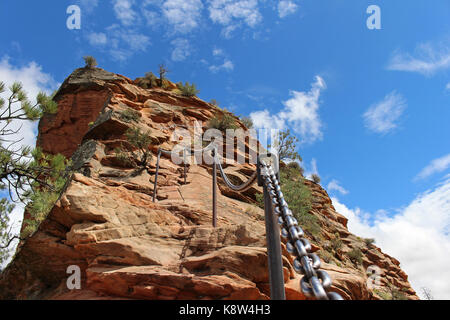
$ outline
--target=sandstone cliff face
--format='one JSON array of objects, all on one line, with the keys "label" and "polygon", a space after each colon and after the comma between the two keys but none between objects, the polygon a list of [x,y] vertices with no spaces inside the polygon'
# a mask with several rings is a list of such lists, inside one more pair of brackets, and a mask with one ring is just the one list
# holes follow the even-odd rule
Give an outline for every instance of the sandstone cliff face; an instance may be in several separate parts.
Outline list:
[{"label": "sandstone cliff face", "polygon": [[[146,169],[136,173],[135,169],[125,167],[113,150],[125,142],[124,133],[129,127],[138,127],[145,131],[150,130],[155,142],[151,147],[153,154],[160,147],[172,149],[171,135],[176,128],[185,128],[192,132],[194,121],[206,121],[222,110],[199,99],[183,97],[174,91],[158,89],[143,89],[130,79],[98,69],[78,69],[64,82],[56,96],[60,110],[55,116],[48,116],[40,121],[38,143],[46,152],[63,154],[72,157],[77,170],[65,191],[37,232],[21,245],[13,261],[0,276],[0,299],[269,299],[268,273],[263,210],[254,205],[255,194],[262,191],[257,185],[241,195],[230,190],[219,180],[218,211],[218,227],[214,230],[211,219],[211,168],[203,165],[190,165],[186,185],[183,180],[182,168],[163,157],[161,163],[157,203],[152,203],[155,162],[155,156]],[[307,181],[314,197],[312,214],[318,216],[322,229],[320,237],[310,239],[319,255],[327,261],[322,266],[332,277],[335,290],[346,299],[380,299],[378,295],[367,287],[366,269],[373,264],[380,268],[382,286],[393,285],[404,292],[409,299],[417,298],[397,260],[383,253],[375,245],[367,245],[347,230],[347,219],[335,211],[327,194],[318,184]],[[287,299],[305,299],[299,288],[300,277],[292,268],[292,258],[282,246]],[[78,265],[82,271],[82,289],[70,291],[66,287],[67,269],[71,265]],[[254,169],[251,165],[229,165],[225,170],[234,181],[245,181]],[[362,265],[352,261],[346,254],[357,246],[363,252]],[[136,120],[124,119],[123,112],[130,109],[137,111],[139,116]],[[330,253],[330,245],[338,237],[343,244]]]}]

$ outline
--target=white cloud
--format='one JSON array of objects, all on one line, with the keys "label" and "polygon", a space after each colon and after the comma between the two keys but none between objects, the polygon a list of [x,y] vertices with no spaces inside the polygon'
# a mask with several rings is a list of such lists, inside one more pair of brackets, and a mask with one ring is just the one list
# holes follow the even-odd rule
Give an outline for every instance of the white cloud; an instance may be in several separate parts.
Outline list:
[{"label": "white cloud", "polygon": [[348,190],[347,190],[338,183],[340,182],[334,179],[328,183],[327,188],[328,191],[336,191],[344,195],[348,194],[349,193]]},{"label": "white cloud", "polygon": [[[11,65],[8,57],[3,57],[0,63],[0,80],[4,82],[8,88],[13,82],[18,81],[22,83],[24,89],[28,94],[29,99],[33,102],[35,98],[40,91],[43,91],[49,94],[56,88],[57,84],[52,77],[52,76],[42,71],[42,67],[33,61],[26,65],[19,67]],[[23,139],[22,144],[34,147],[37,133],[37,123],[25,121],[14,121],[9,128],[18,129],[21,125],[22,127],[20,131],[17,135],[9,137],[12,139]],[[9,90],[8,90],[1,96],[4,98],[8,95]]]},{"label": "white cloud", "polygon": [[287,16],[296,12],[298,8],[298,6],[294,1],[290,0],[281,0],[278,4],[278,13],[280,18],[283,18]]},{"label": "white cloud", "polygon": [[433,160],[423,169],[421,171],[415,178],[415,180],[425,179],[426,178],[436,173],[439,173],[444,171],[450,168],[450,154],[448,154],[444,156]]},{"label": "white cloud", "polygon": [[385,96],[383,100],[373,105],[365,112],[363,116],[365,123],[366,127],[375,132],[383,134],[387,133],[393,130],[398,126],[396,122],[397,122],[405,110],[407,105],[406,101],[401,94],[399,94],[394,91]]},{"label": "white cloud", "polygon": [[450,44],[444,44],[436,45],[429,43],[420,44],[416,49],[414,54],[395,52],[392,56],[389,62],[388,67],[389,70],[412,72],[416,72],[425,75],[432,75],[439,71],[450,68]]},{"label": "white cloud", "polygon": [[325,82],[320,76],[316,76],[310,91],[306,92],[300,92],[292,90],[289,94],[293,97],[282,103],[284,106],[283,110],[271,116],[267,110],[254,112],[250,114],[250,116],[254,122],[256,128],[258,128],[259,121],[263,119],[268,123],[262,127],[267,128],[267,124],[274,128],[283,129],[289,124],[295,132],[299,134],[301,143],[312,143],[323,138],[322,123],[318,112],[319,110],[319,101],[321,92],[326,88]]},{"label": "white cloud", "polygon": [[320,176],[318,169],[317,162],[318,161],[314,158],[312,158],[309,166],[308,166],[305,164],[303,164],[303,168],[305,169],[304,176],[308,179],[312,180],[312,175],[316,175]]},{"label": "white cloud", "polygon": [[218,56],[222,56],[224,55],[224,51],[222,49],[218,48],[214,48],[213,51],[213,56],[217,57]]},{"label": "white cloud", "polygon": [[209,68],[210,71],[214,73],[216,73],[222,70],[226,71],[230,71],[234,70],[234,65],[232,61],[227,59],[225,59],[224,63],[220,65],[211,65]]},{"label": "white cloud", "polygon": [[[209,63],[205,60],[202,60],[206,63],[205,64],[210,66],[207,68],[213,73],[217,73],[223,70],[224,71],[230,72],[234,70],[234,64],[227,56],[227,55],[223,49],[217,47],[213,49],[212,54],[217,63],[209,65]],[[223,58],[223,62],[221,61]]]},{"label": "white cloud", "polygon": [[450,194],[450,178],[445,182],[419,196],[407,206],[391,217],[387,215],[375,216],[375,222],[371,224],[369,220],[370,214],[362,212],[359,208],[355,209],[349,209],[336,198],[332,198],[333,204],[338,212],[349,218],[348,224],[349,230],[359,236],[375,238],[377,244],[383,251],[399,260],[402,268],[409,276],[409,280],[414,289],[420,294],[420,287],[427,287],[431,289],[433,296],[437,299],[450,299],[450,288],[449,284],[450,274],[450,254]]},{"label": "white cloud", "polygon": [[203,8],[202,0],[166,0],[162,6],[162,11],[164,15],[167,20],[172,26],[175,32],[185,34],[190,32],[194,29],[198,27],[201,16],[201,12]]},{"label": "white cloud", "polygon": [[224,26],[223,34],[227,37],[230,37],[232,32],[239,26],[243,24],[253,28],[262,21],[262,16],[259,11],[258,4],[258,0],[208,0],[209,4],[208,10],[210,19],[214,22]]},{"label": "white cloud", "polygon": [[446,89],[446,90],[450,91],[450,81],[448,84],[447,82]]},{"label": "white cloud", "polygon": [[131,31],[125,32],[120,32],[120,36],[124,42],[128,44],[131,51],[136,52],[136,51],[140,51],[144,52],[149,45],[151,44],[150,41],[149,37],[143,34],[137,33]]},{"label": "white cloud", "polygon": [[130,26],[136,23],[137,19],[138,19],[138,15],[132,8],[134,4],[134,0],[113,0],[113,7],[115,14],[117,18],[124,26]]},{"label": "white cloud", "polygon": [[99,41],[99,46],[105,40],[103,47],[108,51],[114,60],[119,61],[125,61],[137,52],[145,52],[151,44],[150,37],[138,32],[131,28],[124,28],[118,24],[114,24],[105,29],[106,34],[104,33],[97,34],[94,36],[90,35],[93,44],[95,41]]},{"label": "white cloud", "polygon": [[107,44],[107,38],[106,34],[101,32],[99,33],[98,33],[93,32],[88,35],[88,40],[91,45],[103,45]]},{"label": "white cloud", "polygon": [[173,61],[182,61],[186,59],[191,53],[191,48],[187,39],[178,38],[170,42],[174,47],[171,57]]},{"label": "white cloud", "polygon": [[260,128],[271,129],[278,129],[282,130],[285,128],[286,124],[285,125],[285,120],[280,118],[278,115],[271,115],[269,111],[267,110],[261,110],[263,111],[258,111],[250,113],[250,117],[252,120],[255,128],[260,129]]}]

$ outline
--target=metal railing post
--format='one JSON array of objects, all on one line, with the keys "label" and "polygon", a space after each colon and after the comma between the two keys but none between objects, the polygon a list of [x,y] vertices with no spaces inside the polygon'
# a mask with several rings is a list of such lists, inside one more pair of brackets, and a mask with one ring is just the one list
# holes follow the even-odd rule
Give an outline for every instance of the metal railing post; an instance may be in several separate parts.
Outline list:
[{"label": "metal railing post", "polygon": [[159,147],[158,151],[156,167],[155,179],[154,183],[153,198],[153,202],[157,201],[156,200],[157,192],[157,183],[159,171],[160,163],[161,152],[162,152],[160,148]]},{"label": "metal railing post", "polygon": [[[266,183],[261,181],[263,186],[264,196],[264,202],[265,218],[267,250],[268,257],[269,279],[271,300],[285,300],[285,293],[284,278],[281,247],[280,232],[273,209],[271,198]],[[258,166],[261,164],[258,160]],[[259,174],[261,175],[261,170],[259,170]],[[264,177],[260,177],[262,181]]]},{"label": "metal railing post", "polygon": [[183,150],[183,154],[184,170],[184,185],[188,184],[187,183],[187,165],[186,154],[187,150],[185,149]]},{"label": "metal railing post", "polygon": [[213,168],[212,177],[213,175],[212,184],[212,201],[213,221],[213,227],[216,228],[217,226],[217,173],[216,154],[216,150],[215,147],[212,151],[213,161]]}]

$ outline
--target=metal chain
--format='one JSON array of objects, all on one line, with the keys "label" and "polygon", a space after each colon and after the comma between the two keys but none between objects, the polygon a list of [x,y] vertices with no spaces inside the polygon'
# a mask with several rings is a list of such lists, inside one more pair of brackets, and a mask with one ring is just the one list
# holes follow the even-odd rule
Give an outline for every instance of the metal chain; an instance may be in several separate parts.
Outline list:
[{"label": "metal chain", "polygon": [[[261,161],[261,173],[264,184],[269,192],[270,200],[273,205],[273,212],[278,218],[278,223],[281,228],[281,236],[287,240],[286,247],[288,252],[295,255],[293,266],[295,271],[303,275],[300,281],[300,286],[303,293],[308,297],[314,297],[320,300],[344,300],[337,292],[328,292],[332,284],[332,280],[326,271],[320,270],[321,264],[320,258],[316,254],[311,252],[311,246],[308,240],[303,237],[304,233],[293,214],[284,198],[279,181],[273,170],[272,166]],[[218,167],[221,175],[227,186],[233,190],[243,192],[252,186],[258,178],[258,173],[256,170],[247,181],[241,185],[237,186],[232,183],[228,178],[219,160],[216,151],[213,154],[214,161],[213,165]],[[203,152],[216,149],[215,145],[212,143],[202,150],[194,150],[194,152]],[[170,151],[159,149],[158,159],[161,153],[170,153]],[[186,148],[183,152],[183,156],[185,157]],[[153,201],[155,201],[156,192],[155,192]],[[159,158],[158,160],[157,170],[159,166]],[[156,177],[155,182],[155,189],[157,182]]]},{"label": "metal chain", "polygon": [[332,282],[330,277],[327,272],[320,270],[321,263],[320,259],[316,254],[311,252],[311,246],[308,240],[303,237],[304,233],[293,214],[284,198],[279,181],[271,166],[262,162],[262,169],[263,181],[269,191],[275,214],[278,218],[278,223],[281,228],[281,236],[287,240],[286,248],[288,252],[295,256],[293,268],[299,273],[303,275],[300,284],[302,292],[308,297],[314,297],[319,300],[344,300],[337,292],[329,292]]},{"label": "metal chain", "polygon": [[246,182],[238,186],[233,184],[229,179],[224,171],[224,170],[218,157],[217,152],[215,154],[215,163],[218,167],[221,175],[227,186],[234,191],[236,191],[243,192],[247,190],[256,182],[257,178],[257,171],[254,172]]}]

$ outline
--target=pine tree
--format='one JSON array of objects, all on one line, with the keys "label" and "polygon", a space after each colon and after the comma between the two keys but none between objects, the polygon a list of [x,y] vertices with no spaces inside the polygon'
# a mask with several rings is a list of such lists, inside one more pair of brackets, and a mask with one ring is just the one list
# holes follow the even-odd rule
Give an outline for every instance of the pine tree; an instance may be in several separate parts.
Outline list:
[{"label": "pine tree", "polygon": [[[38,148],[34,149],[28,146],[20,146],[20,139],[16,138],[21,129],[13,129],[13,123],[19,121],[37,121],[45,114],[53,114],[57,112],[57,105],[53,98],[41,92],[36,96],[36,103],[32,103],[28,98],[20,82],[16,82],[9,87],[10,93],[6,99],[0,97],[0,189],[5,195],[0,201],[0,263],[8,258],[11,243],[16,239],[22,239],[33,232],[44,218],[59,196],[69,174],[69,162],[61,155],[46,155]],[[24,222],[27,226],[22,235],[13,235],[9,226],[9,217],[14,207],[14,203],[22,203],[28,206],[27,210],[32,218]],[[5,84],[0,81],[0,94],[5,94]]]}]

